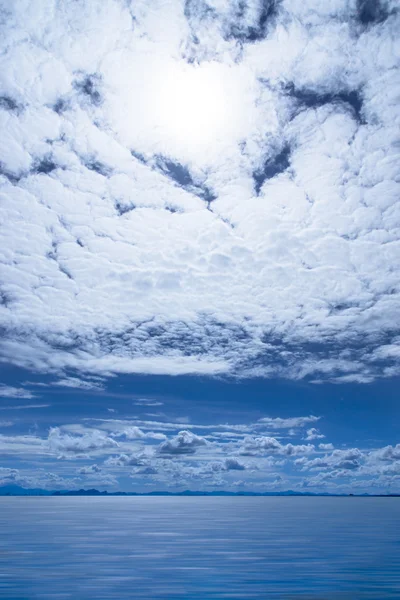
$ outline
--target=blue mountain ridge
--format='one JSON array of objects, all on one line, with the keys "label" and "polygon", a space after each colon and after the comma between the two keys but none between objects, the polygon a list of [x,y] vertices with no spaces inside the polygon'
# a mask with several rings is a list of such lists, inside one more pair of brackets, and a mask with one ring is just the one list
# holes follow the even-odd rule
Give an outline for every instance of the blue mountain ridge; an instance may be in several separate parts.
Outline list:
[{"label": "blue mountain ridge", "polygon": [[230,496],[263,497],[275,496],[276,497],[301,496],[324,497],[346,497],[350,496],[361,497],[373,497],[377,496],[400,497],[400,494],[334,494],[324,493],[302,492],[292,490],[268,492],[242,492],[218,491],[195,491],[187,490],[180,492],[157,491],[141,493],[133,492],[114,492],[100,491],[96,489],[88,489],[52,491],[36,488],[28,489],[15,485],[0,486],[0,496],[187,496],[195,496],[219,497]]}]

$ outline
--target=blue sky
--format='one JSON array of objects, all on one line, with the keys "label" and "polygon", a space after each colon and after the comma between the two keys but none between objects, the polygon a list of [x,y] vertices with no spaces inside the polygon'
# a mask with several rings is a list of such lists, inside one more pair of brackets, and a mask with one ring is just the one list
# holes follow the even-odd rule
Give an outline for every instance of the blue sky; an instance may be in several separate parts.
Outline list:
[{"label": "blue sky", "polygon": [[2,29],[0,61],[0,351],[1,369],[0,404],[1,482],[51,489],[94,486],[109,489],[310,489],[314,491],[370,491],[399,489],[400,449],[396,431],[398,379],[400,375],[399,96],[399,12],[396,0],[240,0],[81,0],[0,2]]},{"label": "blue sky", "polygon": [[71,376],[58,380],[51,376],[35,375],[23,369],[3,367],[1,371],[5,383],[2,388],[1,443],[3,482],[50,489],[61,489],[94,486],[110,490],[140,491],[197,489],[204,490],[220,489],[266,491],[289,489],[338,492],[384,492],[397,490],[399,399],[397,379],[366,384],[314,384],[281,380],[218,378],[191,376],[118,376],[105,380],[81,379]]}]

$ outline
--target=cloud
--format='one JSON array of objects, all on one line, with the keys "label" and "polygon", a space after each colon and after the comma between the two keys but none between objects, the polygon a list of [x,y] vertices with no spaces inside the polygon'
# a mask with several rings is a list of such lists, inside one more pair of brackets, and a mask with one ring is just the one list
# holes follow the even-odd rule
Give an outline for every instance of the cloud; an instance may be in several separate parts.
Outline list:
[{"label": "cloud", "polygon": [[165,434],[158,432],[147,431],[147,432],[142,431],[139,427],[135,426],[129,426],[127,427],[115,432],[113,437],[119,437],[123,436],[129,440],[140,439],[144,439],[165,440],[166,438]]},{"label": "cloud", "polygon": [[16,405],[0,406],[0,410],[7,410],[5,411],[12,410],[19,410],[34,409],[38,409],[47,408],[52,405],[48,404],[25,404],[23,405]]},{"label": "cloud", "polygon": [[330,454],[326,455],[323,457],[318,457],[310,460],[305,457],[296,460],[295,464],[303,470],[328,469],[327,468],[344,471],[350,471],[357,470],[365,459],[365,455],[357,448],[353,448],[349,449],[343,450],[336,449]]},{"label": "cloud", "polygon": [[98,465],[94,464],[93,465],[80,468],[78,471],[78,474],[89,475],[91,475],[96,474],[101,472],[101,468]]},{"label": "cloud", "polygon": [[320,443],[318,446],[319,449],[325,451],[335,450],[334,449],[334,447],[332,443]]},{"label": "cloud", "polygon": [[160,401],[147,398],[138,398],[134,403],[135,405],[142,406],[150,407],[151,406],[162,406],[164,403]]},{"label": "cloud", "polygon": [[83,380],[79,378],[75,377],[65,377],[67,378],[60,379],[54,382],[52,385],[63,387],[75,388],[79,389],[88,390],[101,390],[105,388],[100,381],[94,380]]},{"label": "cloud", "polygon": [[274,418],[266,417],[259,419],[259,422],[264,424],[272,429],[288,429],[304,427],[309,424],[318,421],[321,417],[311,415],[307,417],[280,418]]},{"label": "cloud", "polygon": [[110,466],[143,466],[144,462],[148,457],[143,452],[139,452],[141,453],[128,455],[126,454],[121,454],[117,456],[113,456],[109,458],[105,461],[105,465]]},{"label": "cloud", "polygon": [[246,469],[246,466],[235,458],[227,458],[225,461],[225,469],[229,471],[242,471]]},{"label": "cloud", "polygon": [[251,456],[275,454],[280,454],[288,456],[292,456],[300,454],[307,454],[313,452],[315,448],[312,444],[305,445],[281,444],[276,438],[265,436],[256,437],[246,436],[243,441],[243,443],[239,450],[239,453],[244,456]]},{"label": "cloud", "polygon": [[324,435],[320,433],[318,429],[314,428],[311,428],[307,430],[306,433],[307,434],[304,439],[308,441],[316,440],[317,439],[321,439],[325,437]]},{"label": "cloud", "polygon": [[0,397],[10,398],[27,399],[32,399],[36,397],[32,392],[23,388],[17,388],[12,386],[8,386],[0,383]]},{"label": "cloud", "polygon": [[206,439],[193,433],[190,431],[180,431],[176,436],[160,444],[157,451],[161,454],[176,455],[194,454],[198,448],[209,445]]},{"label": "cloud", "polygon": [[370,457],[380,461],[393,461],[400,460],[400,443],[395,446],[389,445],[382,448],[376,451],[371,453]]},{"label": "cloud", "polygon": [[50,472],[46,472],[42,470],[27,474],[23,471],[19,469],[4,468],[0,467],[0,486],[15,485],[29,489],[39,488],[47,490],[70,489],[76,487],[77,479],[73,477],[69,478],[62,477],[56,473]]},{"label": "cloud", "polygon": [[[0,245],[3,249],[0,278],[1,360],[31,370],[56,374],[65,385],[63,371],[106,376],[114,373],[191,374],[278,377],[340,383],[365,382],[400,374],[399,308],[398,157],[397,123],[399,18],[395,0],[384,2],[235,2],[169,2],[154,10],[150,3],[129,4],[118,0],[85,3],[76,15],[76,2],[14,1],[2,9],[0,128],[0,188],[4,223]],[[192,103],[184,102],[192,88],[198,91]]]},{"label": "cloud", "polygon": [[87,455],[97,451],[118,448],[119,444],[113,439],[106,435],[101,430],[93,430],[82,435],[72,435],[68,433],[63,433],[57,426],[50,429],[47,441],[48,447],[51,452],[63,456],[78,454],[81,455]]}]

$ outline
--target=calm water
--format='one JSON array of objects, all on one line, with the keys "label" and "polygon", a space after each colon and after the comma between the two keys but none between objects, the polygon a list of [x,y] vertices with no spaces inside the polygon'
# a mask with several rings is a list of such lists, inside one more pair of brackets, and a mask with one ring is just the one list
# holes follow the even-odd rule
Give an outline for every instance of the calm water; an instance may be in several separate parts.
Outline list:
[{"label": "calm water", "polygon": [[392,498],[195,498],[142,497],[84,498],[0,498],[0,598],[30,600],[46,598],[75,599],[208,599],[231,598],[342,600],[400,598],[400,499]]}]

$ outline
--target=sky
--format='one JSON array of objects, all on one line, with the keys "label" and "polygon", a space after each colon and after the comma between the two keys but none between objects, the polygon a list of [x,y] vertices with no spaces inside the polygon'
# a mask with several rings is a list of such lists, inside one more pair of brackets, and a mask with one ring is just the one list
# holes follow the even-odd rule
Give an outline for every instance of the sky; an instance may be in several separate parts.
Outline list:
[{"label": "sky", "polygon": [[400,376],[400,37],[400,12],[397,0],[31,0],[0,1],[0,484],[56,490],[94,487],[111,491],[196,490],[274,491],[287,490],[340,493],[400,492],[399,386]]}]

